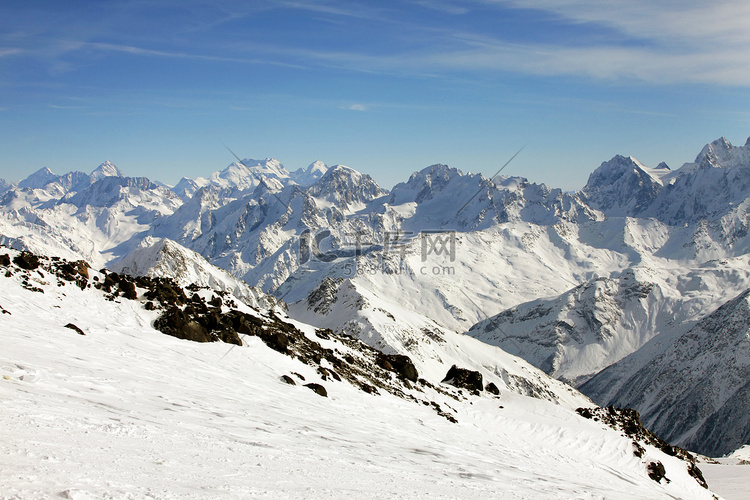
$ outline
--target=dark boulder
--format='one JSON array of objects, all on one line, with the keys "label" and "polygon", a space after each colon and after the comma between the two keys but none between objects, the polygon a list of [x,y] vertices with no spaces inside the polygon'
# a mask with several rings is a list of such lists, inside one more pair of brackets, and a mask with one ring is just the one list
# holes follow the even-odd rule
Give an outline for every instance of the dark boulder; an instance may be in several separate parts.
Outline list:
[{"label": "dark boulder", "polygon": [[0,266],[9,267],[11,262],[9,254],[2,254],[4,255],[0,255]]},{"label": "dark boulder", "polygon": [[105,280],[104,278],[103,286],[106,291],[110,291],[112,287],[116,285],[119,281],[119,276],[115,273],[109,273],[105,275]]},{"label": "dark boulder", "polygon": [[501,393],[500,392],[497,386],[492,382],[489,382],[485,387],[485,391],[494,395],[498,395]]},{"label": "dark boulder", "polygon": [[186,316],[183,311],[176,307],[171,307],[161,315],[154,323],[154,327],[163,333],[182,339],[190,340],[198,342],[210,342],[215,340],[199,323]]},{"label": "dark boulder", "polygon": [[288,353],[289,339],[285,333],[281,332],[274,332],[261,337],[267,346],[277,351],[285,354]]},{"label": "dark boulder", "polygon": [[382,368],[396,373],[403,378],[416,383],[419,377],[418,372],[411,359],[407,355],[393,354],[386,354],[380,353],[376,359],[376,364]]},{"label": "dark boulder", "polygon": [[150,290],[146,292],[145,297],[150,300],[157,300],[164,306],[182,305],[188,302],[188,300],[182,288],[177,285],[170,280],[161,278],[163,279],[155,279]]},{"label": "dark boulder", "polygon": [[324,397],[327,397],[327,391],[324,386],[321,385],[316,383],[309,383],[304,386],[312,390],[317,394]]},{"label": "dark boulder", "polygon": [[463,388],[477,393],[482,391],[484,388],[482,375],[477,371],[470,370],[453,365],[447,373],[442,382],[459,388]]},{"label": "dark boulder", "polygon": [[243,344],[242,340],[236,331],[230,329],[226,329],[218,332],[217,334],[220,340],[226,343],[242,346]]},{"label": "dark boulder", "polygon": [[13,261],[19,268],[27,270],[33,270],[38,268],[40,264],[39,259],[37,256],[29,252],[24,251],[14,257]]},{"label": "dark boulder", "polygon": [[665,473],[666,473],[664,465],[659,461],[654,462],[650,462],[647,467],[648,474],[651,479],[659,483],[664,478],[667,482],[671,481],[665,477]]},{"label": "dark boulder", "polygon": [[280,378],[282,381],[290,385],[296,385],[296,383],[290,376],[286,375],[282,375]]},{"label": "dark boulder", "polygon": [[137,300],[138,296],[136,291],[136,287],[134,282],[122,278],[119,282],[118,287],[123,296],[127,299],[132,300]]}]

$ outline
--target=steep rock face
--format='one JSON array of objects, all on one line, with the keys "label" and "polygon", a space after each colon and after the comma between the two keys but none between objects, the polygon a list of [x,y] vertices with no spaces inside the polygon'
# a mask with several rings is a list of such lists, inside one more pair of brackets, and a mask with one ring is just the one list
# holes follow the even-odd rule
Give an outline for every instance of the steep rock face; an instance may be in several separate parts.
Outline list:
[{"label": "steep rock face", "polygon": [[[586,202],[609,217],[652,217],[672,226],[692,225],[703,222],[713,222],[733,211],[750,196],[750,146],[735,147],[723,137],[705,146],[692,163],[687,163],[677,170],[672,172],[664,163],[655,168],[647,167],[632,157],[615,156],[612,160],[605,162],[590,176],[587,185],[580,191]],[[747,228],[747,210],[743,208],[740,218]]]},{"label": "steep rock face", "polygon": [[387,194],[370,176],[341,165],[336,165],[327,170],[324,175],[309,188],[307,192],[315,198],[321,198],[344,211],[356,206],[360,207],[379,197]]},{"label": "steep rock face", "polygon": [[745,444],[750,444],[750,408],[748,404],[748,382],[750,375],[750,290],[746,290],[686,331],[658,337],[632,355],[606,369],[581,386],[581,390],[600,404],[610,404],[635,408],[640,412],[646,425],[668,441],[709,456],[720,456],[735,450]]},{"label": "steep rock face", "polygon": [[586,201],[593,207],[604,212],[609,216],[637,216],[648,210],[662,189],[662,177],[671,172],[664,163],[655,169],[647,167],[634,158],[617,155],[612,159],[601,164],[590,176],[586,185],[582,191]]},{"label": "steep rock face", "polygon": [[579,399],[574,390],[559,381],[549,382],[550,378],[524,361],[501,350],[481,343],[469,337],[442,328],[429,318],[388,303],[351,280],[332,279],[328,278],[306,298],[289,306],[290,315],[300,321],[359,339],[390,356],[390,361],[393,365],[395,355],[408,356],[419,374],[431,380],[443,380],[452,365],[456,365],[472,372],[473,383],[483,391],[482,380],[491,383],[496,388],[555,402],[567,406],[575,404]]},{"label": "steep rock face", "polygon": [[126,200],[132,196],[138,197],[147,192],[159,193],[155,196],[168,200],[176,197],[166,188],[162,187],[145,177],[126,177],[106,176],[87,187],[65,201],[78,207],[90,206],[95,207],[111,207],[121,200]]},{"label": "steep rock face", "polygon": [[534,184],[521,177],[497,177],[493,182],[478,174],[464,174],[460,170],[440,164],[436,164],[414,173],[406,183],[400,183],[394,187],[387,201],[389,209],[397,213],[403,221],[403,227],[408,230],[423,229],[468,231],[484,229],[506,223],[525,222],[542,225],[552,225],[562,221],[586,222],[598,219],[597,215],[582,202],[578,194],[563,192],[559,189],[553,189],[543,184]]},{"label": "steep rock face", "polygon": [[655,328],[662,316],[672,318],[673,314],[659,286],[646,280],[648,274],[628,268],[618,279],[599,278],[587,282],[553,299],[541,299],[519,305],[473,326],[467,334],[487,343],[498,346],[525,359],[552,376],[576,385],[581,383],[599,371],[639,348],[659,332]]}]

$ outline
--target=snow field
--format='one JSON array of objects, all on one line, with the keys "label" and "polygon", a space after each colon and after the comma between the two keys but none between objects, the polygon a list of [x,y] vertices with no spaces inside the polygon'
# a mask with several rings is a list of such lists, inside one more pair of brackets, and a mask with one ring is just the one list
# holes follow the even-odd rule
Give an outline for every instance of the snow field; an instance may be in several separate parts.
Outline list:
[{"label": "snow field", "polygon": [[[163,335],[149,326],[158,313],[143,311],[135,301],[106,301],[98,290],[56,285],[40,275],[34,282],[45,294],[20,288],[17,275],[0,278],[0,306],[11,314],[0,313],[3,348],[0,352],[0,400],[0,442],[2,498],[446,498],[664,498],[710,498],[710,494],[687,476],[684,464],[651,449],[642,459],[633,456],[629,441],[597,423],[579,417],[568,408],[506,392],[498,399],[477,396],[457,401],[443,395],[430,395],[440,406],[453,408],[460,423],[453,425],[430,408],[386,394],[370,396],[343,382],[326,381],[329,397],[322,398],[301,385],[291,386],[279,381],[279,375],[298,373],[309,381],[320,381],[313,368],[269,349],[256,338],[246,337],[244,347],[193,343]],[[653,458],[664,462],[670,484],[657,484],[646,476],[646,463]],[[84,330],[85,337],[63,326],[70,322]]]}]

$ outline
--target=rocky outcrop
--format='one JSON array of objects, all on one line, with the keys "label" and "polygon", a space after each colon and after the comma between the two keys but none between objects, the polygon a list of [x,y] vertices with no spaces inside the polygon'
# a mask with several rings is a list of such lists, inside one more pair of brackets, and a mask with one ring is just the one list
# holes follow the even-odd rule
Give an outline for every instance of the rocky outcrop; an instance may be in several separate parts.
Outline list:
[{"label": "rocky outcrop", "polygon": [[477,371],[470,370],[453,365],[449,370],[442,382],[459,388],[466,389],[474,393],[478,393],[484,390],[482,374]]}]

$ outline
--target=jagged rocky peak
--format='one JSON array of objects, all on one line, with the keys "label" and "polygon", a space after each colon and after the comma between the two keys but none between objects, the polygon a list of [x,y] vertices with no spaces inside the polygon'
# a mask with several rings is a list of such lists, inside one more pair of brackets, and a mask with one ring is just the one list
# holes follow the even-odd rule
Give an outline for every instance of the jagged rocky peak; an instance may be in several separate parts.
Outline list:
[{"label": "jagged rocky peak", "polygon": [[453,179],[465,176],[460,170],[444,164],[434,164],[412,174],[406,183],[399,183],[393,189],[389,200],[389,204],[396,205],[401,203],[414,201],[418,203],[430,199],[437,193],[443,190]]},{"label": "jagged rocky peak", "polygon": [[313,184],[325,174],[330,169],[327,165],[321,161],[317,160],[309,165],[305,168],[300,168],[290,174],[291,179],[298,184],[302,186],[308,186]]},{"label": "jagged rocky peak", "polygon": [[724,137],[720,137],[703,148],[696,158],[694,164],[704,167],[725,168],[731,168],[742,165],[746,166],[750,165],[750,137],[743,148],[734,146]]},{"label": "jagged rocky peak", "polygon": [[123,173],[113,163],[109,161],[105,161],[91,173],[90,178],[92,183],[106,177],[124,177]]},{"label": "jagged rocky peak", "polygon": [[659,177],[651,175],[651,171],[656,170],[648,168],[635,158],[631,156],[616,155],[611,160],[603,162],[589,177],[586,188],[600,187],[614,184],[624,178],[627,179],[634,175],[641,177],[647,176],[658,183]]},{"label": "jagged rocky peak", "polygon": [[707,160],[715,166],[720,166],[717,164],[723,160],[728,159],[730,151],[735,147],[723,136],[704,146],[700,153],[696,156],[695,163],[700,164]]},{"label": "jagged rocky peak", "polygon": [[387,193],[368,175],[342,165],[335,165],[329,169],[319,180],[308,189],[310,195],[340,204],[340,208],[347,209],[352,203],[367,203]]},{"label": "jagged rocky peak", "polygon": [[450,167],[444,164],[434,164],[412,174],[407,182],[407,185],[416,183],[421,184],[425,184],[437,187],[448,182],[453,178],[457,176],[464,176],[463,172],[459,169]]},{"label": "jagged rocky peak", "polygon": [[592,207],[603,211],[609,216],[634,216],[646,211],[662,189],[663,183],[662,178],[670,172],[669,168],[663,163],[656,168],[650,168],[631,156],[616,155],[611,160],[604,162],[590,175],[587,183],[581,192]]}]

